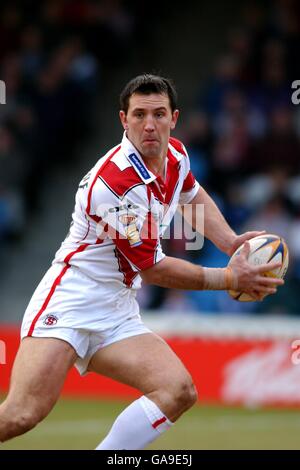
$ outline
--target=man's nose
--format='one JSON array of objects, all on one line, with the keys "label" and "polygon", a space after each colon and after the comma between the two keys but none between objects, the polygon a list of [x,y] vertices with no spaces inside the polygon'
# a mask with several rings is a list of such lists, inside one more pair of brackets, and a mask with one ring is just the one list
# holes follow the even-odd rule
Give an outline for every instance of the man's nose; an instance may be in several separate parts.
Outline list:
[{"label": "man's nose", "polygon": [[154,129],[154,121],[152,116],[147,116],[145,124],[145,131],[150,132],[152,132]]}]

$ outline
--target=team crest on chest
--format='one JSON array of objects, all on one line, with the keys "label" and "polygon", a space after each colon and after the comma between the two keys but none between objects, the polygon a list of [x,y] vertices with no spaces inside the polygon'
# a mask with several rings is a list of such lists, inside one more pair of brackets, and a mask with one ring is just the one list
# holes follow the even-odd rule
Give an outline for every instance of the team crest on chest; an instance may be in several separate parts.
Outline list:
[{"label": "team crest on chest", "polygon": [[139,246],[142,242],[139,231],[138,230],[136,222],[137,218],[137,216],[133,214],[125,214],[120,216],[119,215],[119,220],[122,224],[124,227],[126,237],[131,247]]}]

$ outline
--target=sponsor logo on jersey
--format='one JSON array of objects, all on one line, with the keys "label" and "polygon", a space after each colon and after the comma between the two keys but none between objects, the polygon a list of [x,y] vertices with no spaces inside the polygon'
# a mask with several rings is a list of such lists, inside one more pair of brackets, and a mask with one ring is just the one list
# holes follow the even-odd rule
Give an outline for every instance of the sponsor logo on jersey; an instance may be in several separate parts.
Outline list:
[{"label": "sponsor logo on jersey", "polygon": [[151,176],[146,168],[135,153],[133,153],[128,156],[128,157],[131,162],[143,178],[143,179],[147,180],[151,178]]},{"label": "sponsor logo on jersey", "polygon": [[139,207],[138,205],[129,203],[129,204],[125,205],[127,204],[120,205],[116,207],[113,207],[108,210],[108,212],[112,213],[115,212],[120,212],[124,210],[128,210],[139,209]]}]

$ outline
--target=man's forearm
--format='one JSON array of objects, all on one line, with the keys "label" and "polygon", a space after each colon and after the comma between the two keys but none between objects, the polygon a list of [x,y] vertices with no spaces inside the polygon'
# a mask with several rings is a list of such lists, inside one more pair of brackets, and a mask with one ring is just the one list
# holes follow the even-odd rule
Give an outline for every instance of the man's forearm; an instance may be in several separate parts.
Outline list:
[{"label": "man's forearm", "polygon": [[192,221],[192,225],[195,230],[197,230],[197,204],[204,204],[204,235],[210,240],[222,251],[229,254],[233,243],[236,237],[235,232],[230,227],[215,203],[202,187],[200,188],[195,198],[191,202],[194,206]]},{"label": "man's forearm", "polygon": [[171,288],[185,290],[222,290],[234,287],[234,282],[230,268],[208,268],[195,265],[187,261],[180,259],[167,256],[158,263],[149,269],[141,272],[141,276],[145,282],[167,288]]}]

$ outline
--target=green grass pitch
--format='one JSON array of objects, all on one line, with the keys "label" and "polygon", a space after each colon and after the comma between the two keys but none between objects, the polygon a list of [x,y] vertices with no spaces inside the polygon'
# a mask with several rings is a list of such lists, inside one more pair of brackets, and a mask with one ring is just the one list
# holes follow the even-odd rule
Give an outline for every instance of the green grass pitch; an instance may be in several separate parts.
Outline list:
[{"label": "green grass pitch", "polygon": [[[227,407],[196,405],[188,412],[167,432],[159,439],[148,447],[151,449],[300,449],[300,410],[290,409],[286,410],[274,409],[248,409]],[[7,442],[1,446],[1,450],[12,449],[93,449],[107,433],[115,418],[128,403],[116,401],[61,399],[48,417],[32,431],[22,436]]]}]

